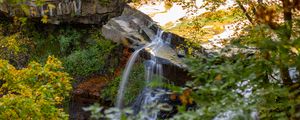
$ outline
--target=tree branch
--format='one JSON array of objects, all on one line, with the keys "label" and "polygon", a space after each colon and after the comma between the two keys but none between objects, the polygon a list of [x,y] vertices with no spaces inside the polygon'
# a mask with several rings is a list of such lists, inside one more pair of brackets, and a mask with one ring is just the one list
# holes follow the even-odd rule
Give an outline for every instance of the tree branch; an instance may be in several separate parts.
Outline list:
[{"label": "tree branch", "polygon": [[286,29],[285,34],[288,40],[290,39],[292,30],[292,18],[293,20],[292,15],[292,2],[291,4],[290,0],[282,0],[284,12],[284,16],[285,26]]},{"label": "tree branch", "polygon": [[241,1],[237,0],[236,1],[237,3],[244,13],[247,18],[250,22],[251,23],[253,24],[253,20],[249,14],[248,13],[244,6],[242,5]]}]

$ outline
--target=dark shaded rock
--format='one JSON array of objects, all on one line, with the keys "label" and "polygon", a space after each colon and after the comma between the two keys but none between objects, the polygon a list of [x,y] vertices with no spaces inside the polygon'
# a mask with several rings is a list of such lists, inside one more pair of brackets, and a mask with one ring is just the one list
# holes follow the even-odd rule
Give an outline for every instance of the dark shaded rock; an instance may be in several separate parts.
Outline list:
[{"label": "dark shaded rock", "polygon": [[149,97],[148,99],[149,104],[157,104],[159,109],[159,111],[157,115],[158,118],[163,119],[171,118],[173,116],[178,112],[177,106],[185,105],[186,110],[192,110],[196,108],[197,107],[195,102],[192,99],[190,95],[192,91],[193,90],[189,89],[184,90],[182,94],[174,93],[171,91],[167,89],[159,88],[155,88],[149,89],[151,88],[145,88],[137,98],[133,104],[132,103],[132,108],[135,114],[137,114],[140,112],[150,112],[152,111],[148,111],[141,107],[145,102],[146,98],[151,96],[151,100],[149,101]]},{"label": "dark shaded rock", "polygon": [[71,120],[84,120],[89,118],[90,117],[90,113],[85,111],[81,108],[86,107],[87,107],[94,104],[95,103],[102,103],[103,106],[109,103],[109,101],[106,101],[100,97],[101,92],[106,86],[109,80],[109,78],[104,76],[93,76],[81,83],[73,90],[70,105],[70,109],[69,111]]},{"label": "dark shaded rock", "polygon": [[187,73],[190,73],[185,69],[181,69],[175,66],[170,65],[166,64],[163,64],[163,76],[169,80],[168,82],[170,82],[174,84],[174,85],[183,86],[185,85],[186,81],[188,81],[193,80],[192,76],[191,76]]}]

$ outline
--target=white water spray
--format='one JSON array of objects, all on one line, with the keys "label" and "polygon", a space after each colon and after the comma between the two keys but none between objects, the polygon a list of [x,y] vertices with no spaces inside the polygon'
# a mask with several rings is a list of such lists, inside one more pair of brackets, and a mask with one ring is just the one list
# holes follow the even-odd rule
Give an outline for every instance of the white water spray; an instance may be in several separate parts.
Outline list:
[{"label": "white water spray", "polygon": [[117,101],[117,105],[116,107],[120,109],[122,109],[123,105],[123,101],[124,95],[126,89],[125,88],[127,84],[128,80],[129,74],[140,52],[141,51],[147,47],[151,46],[154,43],[151,43],[137,50],[133,53],[129,59],[129,60],[126,65],[124,72],[122,76],[121,82],[118,93]]},{"label": "white water spray", "polygon": [[[151,54],[151,59],[146,61],[145,64],[145,80],[146,84],[150,83],[153,78],[154,78],[154,74],[156,74],[158,80],[162,82],[163,74],[163,69],[162,65],[159,60],[156,56],[159,51],[160,47],[163,47],[165,43],[162,38],[163,32],[164,31],[159,30],[156,35],[154,39],[150,43],[135,51],[131,56],[128,61],[126,65],[126,67],[123,73],[122,78],[118,92],[118,95],[116,103],[116,107],[120,109],[124,108],[123,104],[124,96],[126,89],[130,72],[138,56],[141,51],[147,48]],[[153,90],[150,88],[145,87],[144,98],[145,98],[142,102],[141,106],[145,106],[150,104],[154,102],[157,98],[157,96],[153,95]],[[147,111],[149,110],[141,108],[143,109],[142,110],[145,114],[144,113],[144,118],[148,120],[154,120],[158,117],[157,116],[158,113],[152,113]]]}]

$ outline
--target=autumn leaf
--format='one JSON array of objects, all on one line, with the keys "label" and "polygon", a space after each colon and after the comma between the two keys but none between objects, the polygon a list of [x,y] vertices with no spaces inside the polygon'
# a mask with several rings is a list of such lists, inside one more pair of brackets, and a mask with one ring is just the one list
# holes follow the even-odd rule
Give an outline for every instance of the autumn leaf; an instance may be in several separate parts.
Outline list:
[{"label": "autumn leaf", "polygon": [[48,23],[48,16],[46,15],[44,15],[41,20],[43,23]]},{"label": "autumn leaf", "polygon": [[222,76],[223,75],[219,74],[215,77],[215,80],[219,80],[218,81],[222,80]]}]

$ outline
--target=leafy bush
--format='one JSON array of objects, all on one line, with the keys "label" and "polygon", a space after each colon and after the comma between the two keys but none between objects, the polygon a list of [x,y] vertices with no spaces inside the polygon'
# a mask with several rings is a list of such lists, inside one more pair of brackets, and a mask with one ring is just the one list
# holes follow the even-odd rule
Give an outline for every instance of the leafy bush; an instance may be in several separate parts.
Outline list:
[{"label": "leafy bush", "polygon": [[79,47],[80,43],[80,38],[82,37],[82,33],[75,29],[68,28],[66,29],[61,29],[59,33],[60,33],[57,38],[57,41],[59,41],[60,49],[61,53],[64,54],[68,53],[68,52],[72,51],[72,49],[71,45],[72,46],[76,48],[72,48],[75,49],[77,48],[75,47]]},{"label": "leafy bush", "polygon": [[64,58],[63,59],[64,63],[64,67],[65,67],[67,72],[74,76],[86,76],[92,73],[99,72],[100,72],[101,69],[103,69],[106,63],[105,61],[112,51],[115,46],[114,44],[107,40],[102,40],[97,42],[97,45],[93,46],[83,50],[78,50],[74,52],[68,56]]},{"label": "leafy bush", "polygon": [[3,59],[8,60],[15,66],[17,66],[17,68],[20,68],[25,65],[24,64],[28,62],[28,59],[25,57],[29,56],[27,52],[29,51],[28,48],[29,47],[31,43],[28,38],[24,37],[21,36],[20,33],[16,33],[11,35],[3,36],[1,34],[2,31],[0,31],[0,59]]},{"label": "leafy bush", "polygon": [[62,71],[61,62],[57,59],[50,56],[47,61],[45,65],[43,66],[35,62],[31,62],[28,67],[20,70],[15,69],[12,65],[8,64],[8,61],[0,60],[0,79],[2,84],[0,87],[0,119],[63,119],[68,119],[68,115],[64,111],[62,108],[56,107],[63,104],[61,103],[69,96],[69,92],[72,88],[70,82],[71,79],[68,74]]},{"label": "leafy bush", "polygon": [[[27,28],[31,30],[30,31],[26,30],[24,31],[25,35],[29,37],[33,42],[34,47],[32,48],[35,48],[30,51],[32,54],[33,60],[41,61],[42,62],[46,60],[48,55],[54,55],[59,57],[63,57],[68,55],[72,53],[72,51],[79,50],[85,45],[85,44],[82,39],[83,35],[85,32],[84,30],[80,30],[76,29],[73,27],[69,26],[55,27],[51,29],[46,29],[42,27],[40,28],[31,27],[36,24],[32,24],[32,25],[28,23]],[[45,32],[39,32],[40,30],[41,29]]]}]

